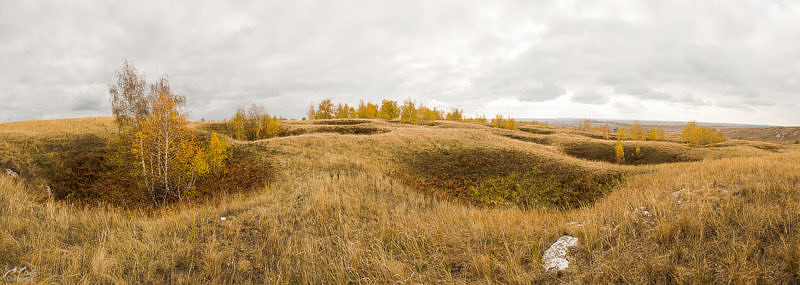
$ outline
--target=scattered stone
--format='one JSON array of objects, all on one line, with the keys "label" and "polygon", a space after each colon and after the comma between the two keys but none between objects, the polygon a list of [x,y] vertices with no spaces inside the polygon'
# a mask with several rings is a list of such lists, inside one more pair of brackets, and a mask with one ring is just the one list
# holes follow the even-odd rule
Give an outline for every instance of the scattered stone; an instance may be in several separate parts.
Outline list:
[{"label": "scattered stone", "polygon": [[681,188],[683,189],[676,190],[671,193],[671,194],[676,201],[677,204],[680,205],[683,203],[682,196],[687,196],[689,192],[690,191],[685,188]]},{"label": "scattered stone", "polygon": [[579,223],[575,221],[573,221],[566,224],[566,226],[569,226],[581,227],[584,225],[581,223]]},{"label": "scattered stone", "polygon": [[560,271],[567,269],[569,265],[569,261],[567,258],[568,249],[577,245],[579,239],[568,235],[564,235],[551,245],[544,253],[542,260],[545,272],[554,269]]},{"label": "scattered stone", "polygon": [[633,215],[634,216],[638,216],[649,217],[652,215],[644,206],[637,208],[632,212],[630,211],[626,211],[623,213],[627,216]]},{"label": "scattered stone", "polygon": [[5,173],[13,178],[17,178],[19,177],[18,173],[10,169],[6,169],[5,172]]},{"label": "scattered stone", "polygon": [[642,216],[648,217],[651,216],[650,212],[645,209],[647,208],[643,207],[639,207],[638,211],[640,212]]}]

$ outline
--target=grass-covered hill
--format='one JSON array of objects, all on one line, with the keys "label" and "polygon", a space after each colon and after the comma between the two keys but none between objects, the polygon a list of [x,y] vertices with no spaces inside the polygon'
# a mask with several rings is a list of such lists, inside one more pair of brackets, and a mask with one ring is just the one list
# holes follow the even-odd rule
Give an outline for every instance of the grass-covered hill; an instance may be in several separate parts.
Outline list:
[{"label": "grass-covered hill", "polygon": [[[112,176],[103,172],[103,149],[116,130],[112,117],[0,123],[0,170],[9,168],[20,174],[20,179],[0,174],[0,265],[35,268],[41,282],[62,283],[415,283],[731,283],[792,283],[800,281],[800,153],[796,146],[733,140],[711,147],[686,147],[671,133],[664,142],[624,142],[625,163],[615,163],[614,142],[587,132],[524,125],[515,131],[492,128],[482,124],[439,121],[422,127],[382,120],[336,120],[284,121],[284,136],[258,141],[233,141],[235,171],[219,183],[225,188],[201,200],[155,208],[139,206],[131,195],[123,195]],[[541,261],[544,250],[565,233],[580,239],[570,253],[572,265],[560,274],[544,272]],[[193,122],[192,129],[202,136],[213,129],[225,133],[224,124]],[[54,196],[47,196],[45,186],[50,186]],[[633,157],[635,147],[640,147],[640,155]]]},{"label": "grass-covered hill", "polygon": [[780,144],[797,144],[800,139],[800,127],[758,127],[756,128],[727,128],[721,130],[729,137],[735,139],[770,142]]}]

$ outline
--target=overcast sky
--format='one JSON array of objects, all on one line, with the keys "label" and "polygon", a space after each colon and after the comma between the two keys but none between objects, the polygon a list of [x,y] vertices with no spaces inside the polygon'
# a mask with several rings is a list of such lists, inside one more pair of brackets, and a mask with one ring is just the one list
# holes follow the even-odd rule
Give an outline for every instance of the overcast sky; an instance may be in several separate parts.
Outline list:
[{"label": "overcast sky", "polygon": [[800,1],[638,1],[354,1],[56,1],[0,0],[0,121],[109,115],[108,86],[126,58],[151,80],[166,72],[176,92],[187,96],[192,118],[225,119],[239,106],[261,103],[269,113],[300,119],[309,105],[325,98],[349,103],[386,98],[398,100],[408,99],[443,108],[461,107],[469,114],[503,114],[523,118],[573,117],[577,118],[699,121],[785,125],[800,125]]}]

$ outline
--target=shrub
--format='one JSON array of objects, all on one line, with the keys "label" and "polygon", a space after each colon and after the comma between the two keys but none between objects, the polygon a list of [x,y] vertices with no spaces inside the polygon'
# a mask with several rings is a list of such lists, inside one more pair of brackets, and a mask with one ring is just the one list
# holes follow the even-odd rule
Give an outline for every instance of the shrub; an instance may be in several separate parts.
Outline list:
[{"label": "shrub", "polygon": [[614,148],[615,150],[615,155],[617,163],[621,163],[625,161],[624,150],[624,149],[620,140],[617,140],[617,141]]},{"label": "shrub", "polygon": [[516,130],[518,129],[516,121],[512,118],[505,119],[500,115],[496,115],[496,116],[492,121],[492,126],[496,128],[499,128],[512,130]]}]

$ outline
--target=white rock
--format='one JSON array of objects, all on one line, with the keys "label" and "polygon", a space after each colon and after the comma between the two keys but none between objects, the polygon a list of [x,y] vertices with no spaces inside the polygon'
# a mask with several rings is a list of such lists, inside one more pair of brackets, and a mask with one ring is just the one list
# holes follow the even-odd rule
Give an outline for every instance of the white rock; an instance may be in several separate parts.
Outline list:
[{"label": "white rock", "polygon": [[8,175],[14,178],[18,178],[19,177],[18,173],[10,169],[6,169],[5,172]]},{"label": "white rock", "polygon": [[224,217],[221,217],[220,220],[222,221],[224,221],[228,218]]},{"label": "white rock", "polygon": [[543,256],[542,260],[545,272],[554,269],[560,271],[569,267],[569,263],[567,256],[568,249],[578,245],[578,238],[567,235],[561,237],[546,250]]},{"label": "white rock", "polygon": [[566,226],[569,226],[581,227],[584,225],[581,223],[579,223],[575,221],[573,221],[566,224]]}]

